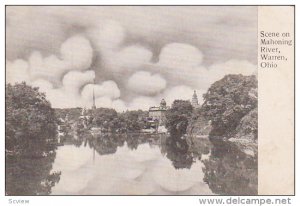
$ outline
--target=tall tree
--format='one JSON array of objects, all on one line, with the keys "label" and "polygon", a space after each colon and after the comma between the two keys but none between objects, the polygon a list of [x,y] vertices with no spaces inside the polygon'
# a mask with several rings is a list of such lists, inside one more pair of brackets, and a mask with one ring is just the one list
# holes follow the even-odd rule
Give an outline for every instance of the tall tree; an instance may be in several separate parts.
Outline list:
[{"label": "tall tree", "polygon": [[212,129],[209,135],[218,136],[226,136],[230,137],[233,134],[241,119],[252,110],[257,107],[257,81],[256,76],[230,75],[226,75],[224,78],[218,81],[211,85],[206,94],[204,94],[204,102],[201,108],[200,114],[204,116],[207,119],[211,121]]},{"label": "tall tree", "polygon": [[172,105],[170,109],[167,110],[166,115],[166,126],[169,132],[172,133],[176,133],[185,134],[188,124],[188,122],[191,117],[193,110],[193,108],[190,102],[191,101],[181,100],[175,100]]}]

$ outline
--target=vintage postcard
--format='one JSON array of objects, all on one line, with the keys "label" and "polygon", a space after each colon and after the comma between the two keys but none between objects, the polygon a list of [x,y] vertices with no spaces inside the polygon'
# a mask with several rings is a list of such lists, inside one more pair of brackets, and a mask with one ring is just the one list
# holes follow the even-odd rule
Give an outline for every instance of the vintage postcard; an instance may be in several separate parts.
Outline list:
[{"label": "vintage postcard", "polygon": [[43,195],[294,195],[294,10],[294,6],[12,6],[6,6],[6,23],[5,144],[5,196]]}]

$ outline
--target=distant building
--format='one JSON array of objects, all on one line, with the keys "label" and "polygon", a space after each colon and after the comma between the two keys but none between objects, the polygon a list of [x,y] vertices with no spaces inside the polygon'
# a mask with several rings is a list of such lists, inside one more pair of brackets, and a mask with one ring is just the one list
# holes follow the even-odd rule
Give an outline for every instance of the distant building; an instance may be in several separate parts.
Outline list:
[{"label": "distant building", "polygon": [[162,99],[160,104],[161,105],[157,107],[153,106],[155,107],[150,107],[149,110],[149,118],[153,120],[158,121],[160,125],[165,123],[166,117],[166,112],[169,107],[167,107],[166,102],[164,99]]},{"label": "distant building", "polygon": [[193,94],[191,103],[194,108],[198,108],[199,106],[198,99],[195,89]]}]

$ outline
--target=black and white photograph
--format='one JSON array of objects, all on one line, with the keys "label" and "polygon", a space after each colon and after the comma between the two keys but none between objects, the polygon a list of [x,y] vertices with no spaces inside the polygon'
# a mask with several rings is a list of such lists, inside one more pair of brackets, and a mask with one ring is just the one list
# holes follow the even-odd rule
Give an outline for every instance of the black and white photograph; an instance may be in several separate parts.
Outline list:
[{"label": "black and white photograph", "polygon": [[257,6],[6,6],[5,23],[6,82],[5,89],[5,196],[62,195],[258,195],[258,82],[257,75],[258,59],[258,11]]}]

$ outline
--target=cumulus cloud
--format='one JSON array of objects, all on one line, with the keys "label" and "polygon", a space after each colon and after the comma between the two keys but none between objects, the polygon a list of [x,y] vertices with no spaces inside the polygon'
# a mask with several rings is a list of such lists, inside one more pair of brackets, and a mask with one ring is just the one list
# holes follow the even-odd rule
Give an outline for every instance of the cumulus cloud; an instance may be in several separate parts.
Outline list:
[{"label": "cumulus cloud", "polygon": [[[171,42],[182,42],[190,44],[202,50],[205,55],[204,61],[209,64],[216,62],[224,62],[231,58],[246,59],[252,62],[256,62],[257,56],[255,51],[257,47],[256,41],[257,27],[257,8],[252,6],[248,7],[181,7],[137,7],[133,6],[121,7],[55,7],[20,7],[7,7],[7,43],[8,57],[10,60],[23,54],[29,51],[33,48],[51,53],[55,52],[61,43],[70,33],[87,29],[94,30],[94,35],[100,39],[99,32],[107,25],[104,33],[111,34],[110,42],[113,42],[110,46],[124,40],[128,33],[130,39],[140,40],[161,49],[165,45]],[[103,44],[108,41],[102,40]],[[123,33],[117,30],[125,31]]]},{"label": "cumulus cloud", "polygon": [[81,106],[85,106],[85,103],[82,98],[79,91],[86,83],[92,82],[95,76],[94,71],[87,71],[83,72],[77,71],[71,71],[64,75],[61,87],[55,87],[50,81],[43,79],[39,79],[29,82],[30,85],[40,88],[39,91],[46,93],[47,98],[51,103],[53,107],[60,108],[76,107]]},{"label": "cumulus cloud", "polygon": [[159,74],[150,75],[152,74],[149,72],[144,71],[140,71],[135,73],[128,79],[128,88],[133,91],[139,94],[150,95],[156,94],[160,92],[164,89],[166,88],[167,83],[165,79]]},{"label": "cumulus cloud", "polygon": [[125,102],[120,99],[119,99],[112,101],[112,103],[111,107],[113,108],[118,112],[123,112],[127,110],[128,109],[125,103]]},{"label": "cumulus cloud", "polygon": [[97,98],[95,101],[95,103],[99,109],[100,106],[100,108],[102,107],[106,108],[110,108],[112,104],[112,100],[108,97],[99,97],[101,98]]},{"label": "cumulus cloud", "polygon": [[200,65],[202,61],[203,56],[201,51],[195,47],[191,45],[180,43],[172,43],[163,47],[159,56],[159,60],[158,65],[172,69],[178,69],[182,70],[183,73],[185,69],[186,68],[192,68]]},{"label": "cumulus cloud", "polygon": [[62,86],[58,88],[54,88],[52,83],[44,79],[39,79],[32,82],[31,85],[39,87],[41,92],[45,92],[53,107],[67,108],[70,107],[86,107],[90,108],[92,105],[92,96],[94,90],[96,100],[95,100],[97,107],[112,107],[120,111],[124,111],[126,107],[124,102],[118,99],[120,96],[120,91],[117,84],[113,81],[105,81],[99,84],[91,83],[94,81],[95,75],[94,71],[71,71],[64,75],[62,82]]},{"label": "cumulus cloud", "polygon": [[257,70],[257,66],[245,60],[240,60],[232,59],[222,63],[214,64],[210,66],[208,70],[217,78],[219,78],[227,74],[237,74],[250,75],[254,74]]},{"label": "cumulus cloud", "polygon": [[214,64],[207,68],[205,67],[200,67],[193,70],[195,71],[193,74],[190,79],[191,86],[202,89],[207,90],[212,83],[221,79],[226,75],[230,74],[234,74],[251,75],[255,74],[257,70],[257,66],[247,61],[243,60],[240,60],[232,59],[222,63]]},{"label": "cumulus cloud", "polygon": [[30,78],[29,75],[29,67],[28,62],[25,61],[20,59],[18,59],[12,62],[8,61],[6,64],[6,78],[7,82],[12,84],[17,82],[19,83],[24,82],[22,81],[28,82]]},{"label": "cumulus cloud", "polygon": [[129,75],[133,72],[140,69],[143,64],[149,63],[153,55],[151,51],[140,44],[124,45],[125,37],[126,32],[124,28],[119,22],[111,20],[107,20],[93,27],[87,31],[87,35],[91,38],[94,44],[99,56],[101,60],[101,67],[98,67],[97,70],[99,74],[106,73],[112,74],[113,77],[119,81],[121,81],[124,75]]},{"label": "cumulus cloud", "polygon": [[202,65],[202,60],[203,56],[201,51],[191,45],[183,44],[174,43],[166,45],[163,49],[159,57],[159,62],[150,64],[150,68],[155,71],[164,74],[169,82],[175,86],[180,85],[185,85],[194,89],[207,90],[210,85],[214,82],[222,78],[228,74],[237,74],[250,75],[255,74],[257,70],[257,66],[253,64],[246,60],[231,59],[225,62],[213,64],[209,66]]},{"label": "cumulus cloud", "polygon": [[35,87],[39,87],[39,91],[45,93],[47,98],[51,103],[52,107],[56,108],[60,108],[77,107],[74,105],[78,104],[78,96],[72,93],[69,93],[65,92],[64,88],[54,88],[53,84],[50,82],[46,80],[42,79],[38,79],[36,80],[29,83],[29,84]]},{"label": "cumulus cloud", "polygon": [[[150,8],[130,7],[125,9],[102,7],[74,9],[70,7],[30,9],[25,8],[18,9],[8,8],[8,38],[7,42],[9,57],[14,60],[7,61],[6,76],[9,83],[25,81],[29,84],[40,87],[41,91],[45,92],[54,107],[64,107],[91,106],[93,89],[95,93],[97,107],[111,107],[119,111],[130,109],[147,109],[158,104],[163,97],[169,105],[176,99],[190,100],[195,89],[197,91],[200,104],[202,95],[212,83],[222,78],[227,74],[240,74],[247,75],[256,74],[257,69],[252,57],[256,46],[248,35],[252,32],[251,28],[257,28],[251,24],[254,10],[241,8],[235,9],[222,8],[225,14],[219,10],[209,7],[204,9],[173,7],[168,8],[168,12],[164,12],[165,7]],[[250,17],[243,20],[229,17],[240,16],[240,11]],[[235,30],[248,32],[239,32],[239,38],[234,38]],[[43,25],[44,20],[50,24],[51,29]],[[201,17],[191,19],[190,15]],[[21,49],[25,51],[26,55],[22,55]],[[218,28],[218,35],[213,29]],[[256,38],[255,30],[252,37]],[[35,32],[35,27],[41,35]],[[152,24],[154,17],[156,24]],[[33,32],[34,39],[30,37]],[[23,32],[24,36],[18,37]],[[17,55],[11,55],[14,51]],[[59,35],[56,39],[54,34]],[[32,21],[32,25],[27,24]],[[11,32],[16,32],[17,36]]]},{"label": "cumulus cloud", "polygon": [[159,104],[159,101],[158,101],[154,98],[144,96],[140,96],[138,97],[133,99],[129,104],[128,108],[131,110],[135,110],[139,109],[144,110],[148,110],[151,106],[155,106]]},{"label": "cumulus cloud", "polygon": [[[113,100],[111,98],[104,96],[102,97],[96,98],[95,103],[97,107],[98,108],[102,108],[100,107],[107,108],[112,108],[116,110],[118,112],[123,112],[130,108],[128,108],[125,103],[125,102],[119,99]],[[90,107],[91,105],[91,103],[85,103],[86,107]]]},{"label": "cumulus cloud", "polygon": [[20,75],[24,76],[22,80],[28,81],[43,78],[48,80],[55,84],[59,83],[62,76],[67,72],[73,70],[85,70],[89,68],[91,64],[93,55],[93,51],[89,42],[85,37],[78,35],[68,38],[61,46],[60,56],[52,55],[45,57],[38,51],[32,52],[27,61],[20,59],[18,59],[13,62],[8,62],[8,71],[12,73],[13,71],[13,75],[9,75],[10,81],[20,81]]},{"label": "cumulus cloud", "polygon": [[34,81],[30,84],[35,87],[39,87],[39,91],[47,93],[48,96],[48,94],[53,88],[53,83],[52,85],[49,81],[42,79],[38,79]]},{"label": "cumulus cloud", "polygon": [[66,40],[62,45],[60,50],[62,59],[67,62],[68,66],[69,67],[65,69],[80,70],[85,70],[89,68],[92,62],[93,52],[93,50],[90,44],[89,40],[82,36],[78,35],[76,35]]},{"label": "cumulus cloud", "polygon": [[62,80],[63,86],[66,91],[76,93],[74,92],[78,92],[81,87],[86,84],[89,83],[93,82],[95,75],[94,71],[87,71],[83,72],[77,71],[71,71],[64,75],[64,76]]},{"label": "cumulus cloud", "polygon": [[95,98],[102,97],[107,97],[111,99],[115,99],[120,97],[120,91],[117,85],[114,81],[105,81],[100,84],[89,84],[85,85],[81,92],[81,96],[85,99],[91,101],[92,101],[92,96],[94,91],[95,97]]},{"label": "cumulus cloud", "polygon": [[91,46],[89,42],[86,38],[82,36],[77,35],[72,37],[71,37],[64,42],[61,46],[60,52],[60,56],[52,55],[43,58],[40,52],[33,52],[30,57],[29,60],[31,76],[33,78],[46,78],[52,81],[59,80],[64,73],[71,70],[85,70],[89,68],[92,62],[93,52]]},{"label": "cumulus cloud", "polygon": [[100,23],[96,22],[94,26],[89,29],[87,33],[91,38],[95,44],[96,48],[101,51],[105,53],[105,52],[113,50],[119,47],[120,45],[123,41],[125,37],[125,33],[124,29],[120,23],[116,21],[112,20],[104,20],[106,21]]},{"label": "cumulus cloud", "polygon": [[110,59],[106,62],[109,67],[112,71],[113,72],[118,72],[122,73],[123,72],[128,72],[126,73],[140,69],[141,66],[147,63],[149,63],[152,57],[152,52],[145,48],[139,45],[132,45],[124,48],[120,50],[115,52]]}]

